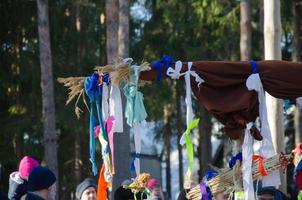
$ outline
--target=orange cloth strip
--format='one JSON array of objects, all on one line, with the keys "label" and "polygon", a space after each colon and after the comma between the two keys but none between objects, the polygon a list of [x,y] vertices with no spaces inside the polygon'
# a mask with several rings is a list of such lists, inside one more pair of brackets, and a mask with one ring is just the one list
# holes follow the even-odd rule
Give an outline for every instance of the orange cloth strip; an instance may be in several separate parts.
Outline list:
[{"label": "orange cloth strip", "polygon": [[253,161],[258,161],[258,171],[260,172],[261,176],[267,176],[268,174],[264,166],[263,160],[265,159],[261,156],[259,155],[253,155]]}]

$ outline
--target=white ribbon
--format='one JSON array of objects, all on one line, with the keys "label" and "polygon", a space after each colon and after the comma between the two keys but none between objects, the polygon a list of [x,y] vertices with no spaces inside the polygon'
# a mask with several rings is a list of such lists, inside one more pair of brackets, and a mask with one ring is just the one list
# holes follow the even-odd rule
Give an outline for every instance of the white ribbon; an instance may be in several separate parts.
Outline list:
[{"label": "white ribbon", "polygon": [[[138,154],[142,153],[141,152],[141,130],[143,130],[142,123],[134,123],[133,126],[134,135],[135,151]],[[136,173],[137,177],[140,173],[140,158],[135,158],[134,163]]]},{"label": "white ribbon", "polygon": [[122,133],[123,131],[123,113],[121,95],[120,90],[118,86],[112,85],[111,86],[109,104],[110,116],[114,116],[115,120],[115,124],[113,132],[118,132]]},{"label": "white ribbon", "polygon": [[253,138],[251,134],[250,135],[250,130],[252,126],[252,123],[248,123],[246,126],[243,144],[242,147],[242,163],[243,181],[244,195],[246,200],[253,200],[255,199],[253,183],[252,176],[252,167],[253,147]]},{"label": "white ribbon", "polygon": [[[186,104],[186,121],[187,127],[192,120],[193,120],[194,116],[193,110],[192,107],[191,86],[190,77],[192,76],[194,77],[196,82],[199,88],[200,86],[204,81],[195,71],[191,71],[192,63],[193,62],[188,62],[188,69],[186,72],[182,73],[180,73],[182,68],[182,63],[181,61],[177,61],[175,64],[175,69],[169,67],[167,71],[167,75],[171,77],[173,79],[178,79],[182,76],[184,75],[185,76],[186,92],[186,96],[185,100]],[[185,143],[185,133],[183,133],[179,142],[182,145],[186,144]]]},{"label": "white ribbon", "polygon": [[103,83],[102,88],[102,108],[103,120],[104,122],[108,119],[109,115],[109,110],[108,97],[109,89],[106,83]]},{"label": "white ribbon", "polygon": [[302,97],[298,97],[297,99],[296,97],[296,104],[298,109],[302,109]]},{"label": "white ribbon", "polygon": [[[261,134],[263,138],[261,142],[260,153],[264,158],[269,158],[277,154],[273,145],[271,133],[269,126],[268,121],[267,111],[265,98],[264,91],[259,74],[258,73],[256,74],[251,74],[248,78],[246,82],[246,87],[247,85],[248,90],[253,90],[257,91],[258,95],[259,107],[259,113],[261,124]],[[268,174],[267,176],[263,177],[262,183],[263,187],[266,186],[277,186],[281,184],[280,178],[278,169]]]}]

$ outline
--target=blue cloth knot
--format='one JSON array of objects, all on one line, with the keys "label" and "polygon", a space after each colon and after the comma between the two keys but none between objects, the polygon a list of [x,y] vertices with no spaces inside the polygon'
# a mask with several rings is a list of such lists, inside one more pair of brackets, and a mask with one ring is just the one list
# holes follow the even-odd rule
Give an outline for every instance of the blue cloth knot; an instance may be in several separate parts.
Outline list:
[{"label": "blue cloth knot", "polygon": [[135,164],[135,159],[140,159],[141,155],[140,153],[135,153],[133,156],[132,160],[130,164],[130,171],[133,172],[135,171],[135,167],[134,162]]},{"label": "blue cloth knot", "polygon": [[165,74],[167,70],[170,67],[173,62],[172,56],[171,58],[169,55],[164,55],[161,59],[151,62],[151,65],[153,69],[157,70],[157,81],[160,81],[162,78],[163,66],[165,65],[166,69],[165,67]]},{"label": "blue cloth knot", "polygon": [[240,152],[238,153],[234,156],[230,158],[229,163],[229,168],[231,168],[235,165],[237,160],[242,161],[242,153]]},{"label": "blue cloth knot", "polygon": [[86,93],[89,98],[90,102],[95,102],[100,95],[100,87],[98,83],[99,75],[97,72],[94,72],[90,77],[86,77],[84,81],[84,88]]},{"label": "blue cloth knot", "polygon": [[251,64],[252,70],[253,75],[254,74],[259,73],[257,62],[253,60],[252,59],[249,63]]},{"label": "blue cloth knot", "polygon": [[205,175],[205,180],[208,181],[212,179],[213,178],[218,175],[218,172],[214,170],[211,169],[207,171]]}]

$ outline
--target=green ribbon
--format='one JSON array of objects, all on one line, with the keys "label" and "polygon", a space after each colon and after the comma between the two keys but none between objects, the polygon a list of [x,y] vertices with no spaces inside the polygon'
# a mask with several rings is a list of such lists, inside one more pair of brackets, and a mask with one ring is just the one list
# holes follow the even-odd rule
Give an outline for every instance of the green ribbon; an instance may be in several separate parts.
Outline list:
[{"label": "green ribbon", "polygon": [[199,122],[199,118],[195,119],[192,119],[194,120],[190,121],[185,132],[186,148],[189,159],[189,167],[186,173],[186,177],[189,179],[191,178],[193,166],[194,152],[192,140],[191,141],[190,135],[191,131],[197,126]]},{"label": "green ribbon", "polygon": [[298,200],[302,200],[302,191],[300,191],[298,195]]}]

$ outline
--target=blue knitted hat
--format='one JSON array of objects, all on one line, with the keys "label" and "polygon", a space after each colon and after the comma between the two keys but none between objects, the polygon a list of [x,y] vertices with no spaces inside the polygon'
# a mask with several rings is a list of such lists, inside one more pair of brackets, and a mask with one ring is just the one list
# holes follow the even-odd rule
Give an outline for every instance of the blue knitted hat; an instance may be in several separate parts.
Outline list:
[{"label": "blue knitted hat", "polygon": [[29,176],[28,183],[28,191],[38,191],[44,189],[46,189],[53,185],[56,181],[56,177],[54,173],[50,170],[48,168],[39,166],[39,167],[34,168],[31,172]]}]

